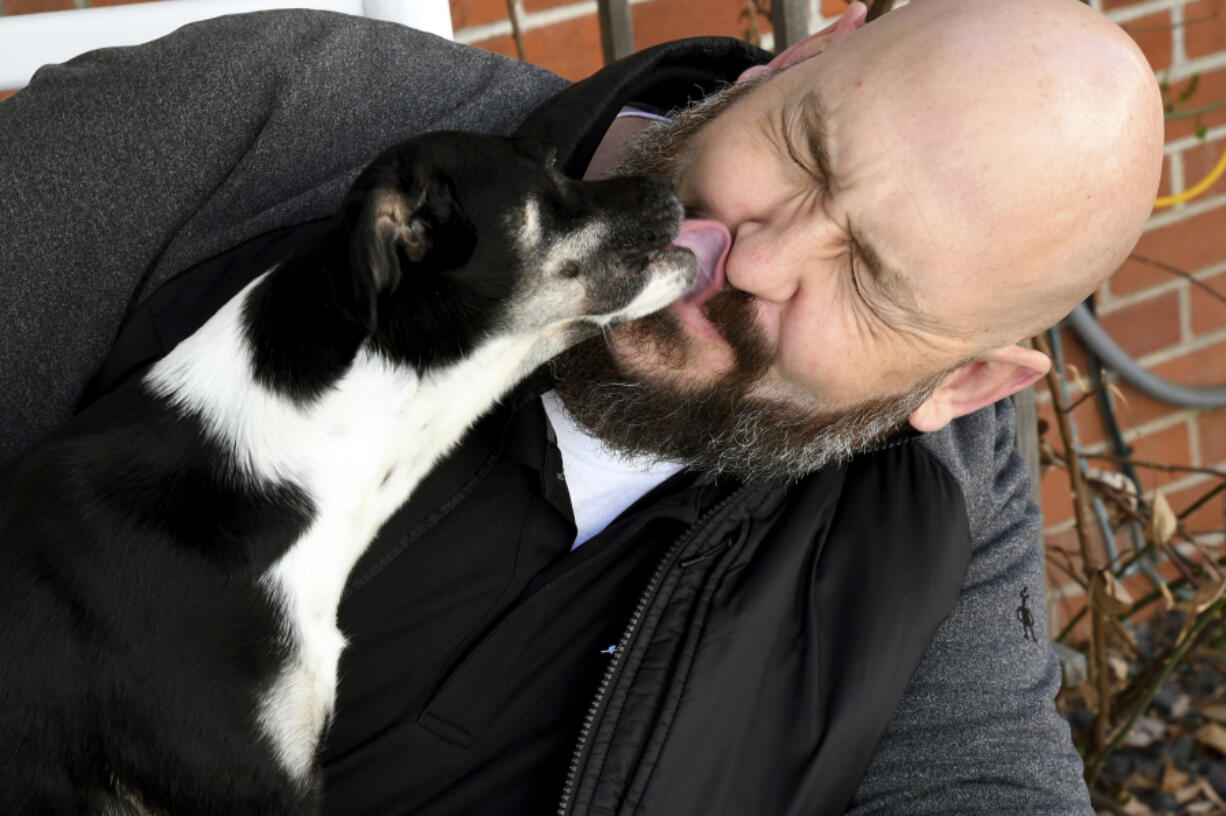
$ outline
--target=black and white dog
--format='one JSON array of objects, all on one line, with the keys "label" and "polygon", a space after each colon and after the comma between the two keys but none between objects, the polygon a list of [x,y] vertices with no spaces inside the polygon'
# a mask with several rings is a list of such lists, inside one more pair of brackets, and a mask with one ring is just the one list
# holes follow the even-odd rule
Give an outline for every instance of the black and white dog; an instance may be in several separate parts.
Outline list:
[{"label": "black and white dog", "polygon": [[336,626],[336,608],[349,572],[385,520],[481,414],[534,367],[601,327],[660,309],[692,287],[697,270],[691,252],[670,245],[682,225],[682,208],[667,182],[645,178],[578,183],[553,170],[547,149],[520,141],[448,132],[420,137],[388,150],[359,176],[327,231],[244,289],[199,330],[154,366],[0,469],[0,814],[223,815],[312,813],[319,808],[315,753],[331,713],[344,638]]}]

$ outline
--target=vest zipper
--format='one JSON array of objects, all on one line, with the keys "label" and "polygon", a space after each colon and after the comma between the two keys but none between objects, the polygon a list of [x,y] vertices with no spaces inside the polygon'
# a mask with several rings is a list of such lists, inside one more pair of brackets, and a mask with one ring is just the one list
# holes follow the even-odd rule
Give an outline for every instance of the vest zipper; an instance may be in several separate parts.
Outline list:
[{"label": "vest zipper", "polygon": [[590,751],[589,741],[594,727],[605,706],[608,694],[621,672],[627,648],[635,636],[646,612],[654,600],[664,579],[678,558],[682,549],[715,516],[747,490],[747,486],[743,484],[705,513],[675,541],[661,560],[640,597],[633,613],[618,643],[583,722],[576,747],[571,759],[557,812],[558,816],[570,816],[578,783],[578,777]]}]

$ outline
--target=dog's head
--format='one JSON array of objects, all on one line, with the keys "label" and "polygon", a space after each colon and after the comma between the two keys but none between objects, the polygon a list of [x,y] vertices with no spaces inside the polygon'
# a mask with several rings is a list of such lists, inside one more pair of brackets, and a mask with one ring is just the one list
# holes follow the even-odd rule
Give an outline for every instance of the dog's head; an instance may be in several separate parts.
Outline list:
[{"label": "dog's head", "polygon": [[379,350],[422,368],[451,362],[494,333],[550,336],[553,354],[611,322],[630,320],[666,306],[693,285],[698,268],[690,251],[670,246],[682,224],[683,210],[669,183],[661,179],[627,178],[595,182],[574,181],[553,168],[552,150],[536,142],[443,131],[418,137],[387,150],[358,176],[341,211],[349,237],[354,317],[364,323]]}]

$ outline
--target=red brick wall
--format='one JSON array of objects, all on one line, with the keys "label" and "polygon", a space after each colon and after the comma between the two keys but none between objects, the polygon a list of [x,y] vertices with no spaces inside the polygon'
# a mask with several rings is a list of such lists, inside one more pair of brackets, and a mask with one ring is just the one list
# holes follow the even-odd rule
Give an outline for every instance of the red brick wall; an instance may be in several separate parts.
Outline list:
[{"label": "red brick wall", "polygon": [[[1226,306],[1177,276],[1136,260],[1127,262],[1101,290],[1098,301],[1103,324],[1126,349],[1159,374],[1189,384],[1226,384]],[[1169,89],[1166,96],[1182,110],[1226,101],[1226,0],[1094,0],[1136,39]],[[1226,467],[1226,409],[1195,411],[1164,405],[1121,384],[1124,399],[1115,401],[1119,417],[1137,458],[1200,467]],[[1135,252],[1178,268],[1226,292],[1226,178],[1196,200],[1173,209],[1157,211]],[[602,65],[594,0],[521,0],[525,57],[571,79],[583,77]],[[637,47],[684,36],[711,34],[745,37],[749,29],[745,0],[633,0],[632,15]],[[1161,193],[1179,192],[1197,183],[1226,147],[1226,108],[1195,118],[1168,120],[1167,151]],[[506,0],[451,0],[453,22],[458,40],[514,57]],[[1057,469],[1045,475],[1040,485],[1049,543],[1067,547],[1071,542],[1071,506],[1065,474]],[[1166,489],[1177,511],[1207,483],[1207,476],[1142,470],[1145,487]],[[125,0],[0,0],[7,14],[117,3]],[[1074,412],[1084,445],[1105,451],[1103,425],[1091,400]],[[1071,585],[1061,572],[1053,569],[1049,602],[1053,626],[1059,626],[1073,606],[1058,599]],[[1188,520],[1193,530],[1222,531],[1223,502],[1213,501]],[[840,14],[846,0],[812,0],[815,27]],[[1080,371],[1086,372],[1084,352],[1065,330],[1067,355]],[[1040,392],[1040,416],[1051,419],[1050,397]],[[769,21],[758,19],[769,46]],[[1195,87],[1186,100],[1178,101],[1194,82]]]},{"label": "red brick wall", "polygon": [[[1190,385],[1226,385],[1226,305],[1177,275],[1139,260],[1129,260],[1097,294],[1101,323],[1122,347],[1159,376]],[[1106,12],[1136,39],[1167,89],[1165,96],[1178,112],[1226,101],[1226,0],[1102,0]],[[1191,467],[1226,469],[1226,409],[1196,410],[1167,405],[1119,382],[1122,397],[1112,401],[1135,459]],[[1221,179],[1201,196],[1175,208],[1156,210],[1134,253],[1186,272],[1226,295],[1226,179]],[[1166,121],[1166,155],[1160,195],[1182,192],[1202,180],[1226,149],[1226,108],[1193,117]],[[1041,491],[1048,545],[1076,550],[1068,482],[1063,470],[1051,470],[1042,478]],[[1140,468],[1144,488],[1162,488],[1177,513],[1217,482],[1211,475]],[[1049,568],[1049,607],[1054,631],[1080,606],[1080,591],[1059,568]],[[1084,447],[1107,453],[1106,432],[1093,399],[1073,411]],[[1208,542],[1222,542],[1224,505],[1220,496],[1185,519],[1190,530],[1205,533]],[[1084,352],[1068,330],[1063,331],[1069,359],[1083,374],[1088,370]],[[1140,574],[1129,581],[1135,598],[1153,589]],[[1039,415],[1052,422],[1050,397],[1040,391]],[[1059,447],[1054,429],[1048,438]],[[1074,400],[1083,389],[1073,386]],[[1110,470],[1110,463],[1093,463]]]},{"label": "red brick wall", "polygon": [[[575,2],[571,0],[522,0],[521,24],[523,31],[524,57],[570,79],[580,79],[603,65],[595,2]],[[640,49],[658,43],[687,36],[720,35],[745,38],[749,30],[746,0],[632,0],[631,15],[636,47]],[[511,34],[506,0],[451,0],[453,22],[457,40],[510,56],[518,56]],[[759,15],[758,22],[762,33],[770,32],[769,20]],[[843,0],[826,0],[827,5],[845,7]]]}]

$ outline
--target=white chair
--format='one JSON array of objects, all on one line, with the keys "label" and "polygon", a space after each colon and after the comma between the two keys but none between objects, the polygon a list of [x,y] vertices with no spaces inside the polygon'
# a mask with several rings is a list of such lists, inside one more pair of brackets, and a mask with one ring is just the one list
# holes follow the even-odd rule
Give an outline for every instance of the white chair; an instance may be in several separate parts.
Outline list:
[{"label": "white chair", "polygon": [[0,17],[0,90],[14,90],[25,86],[35,71],[44,64],[63,62],[81,53],[103,47],[138,44],[164,35],[190,22],[233,13],[282,8],[322,9],[395,22],[453,39],[449,0],[160,0],[126,5]]}]

